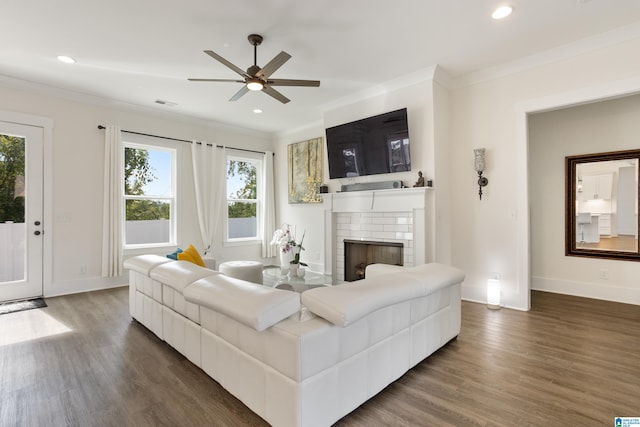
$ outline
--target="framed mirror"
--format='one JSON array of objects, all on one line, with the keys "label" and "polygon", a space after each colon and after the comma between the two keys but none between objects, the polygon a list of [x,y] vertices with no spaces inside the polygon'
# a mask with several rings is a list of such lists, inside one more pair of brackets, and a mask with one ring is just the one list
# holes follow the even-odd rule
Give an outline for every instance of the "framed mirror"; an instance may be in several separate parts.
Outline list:
[{"label": "framed mirror", "polygon": [[640,261],[640,253],[638,243],[639,220],[638,215],[640,150],[623,151],[572,156],[566,157],[566,195],[565,245],[567,256],[577,256]]}]

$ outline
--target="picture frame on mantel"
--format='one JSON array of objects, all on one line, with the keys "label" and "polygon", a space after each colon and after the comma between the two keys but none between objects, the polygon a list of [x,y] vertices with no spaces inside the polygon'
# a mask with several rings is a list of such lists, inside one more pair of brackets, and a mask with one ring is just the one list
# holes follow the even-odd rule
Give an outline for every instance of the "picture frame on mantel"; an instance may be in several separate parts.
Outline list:
[{"label": "picture frame on mantel", "polygon": [[317,138],[290,144],[288,146],[288,204],[308,204],[321,203],[320,188],[323,182],[324,178],[323,174],[324,170],[324,137]]}]

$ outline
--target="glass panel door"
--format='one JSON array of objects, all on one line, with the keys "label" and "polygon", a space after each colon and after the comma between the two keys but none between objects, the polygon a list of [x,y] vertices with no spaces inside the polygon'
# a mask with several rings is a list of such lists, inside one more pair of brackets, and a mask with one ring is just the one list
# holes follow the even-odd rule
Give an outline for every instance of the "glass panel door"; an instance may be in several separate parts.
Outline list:
[{"label": "glass panel door", "polygon": [[43,159],[43,143],[42,128],[4,122],[0,122],[0,301],[22,299],[42,295],[42,255],[43,251],[42,234],[44,232],[42,223]]}]

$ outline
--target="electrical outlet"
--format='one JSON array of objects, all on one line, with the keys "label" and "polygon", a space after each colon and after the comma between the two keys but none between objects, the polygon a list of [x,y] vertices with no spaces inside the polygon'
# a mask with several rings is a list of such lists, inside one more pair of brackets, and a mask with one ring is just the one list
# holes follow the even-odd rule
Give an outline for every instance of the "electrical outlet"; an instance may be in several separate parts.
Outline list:
[{"label": "electrical outlet", "polygon": [[600,279],[607,280],[609,279],[609,274],[608,270],[600,270]]}]

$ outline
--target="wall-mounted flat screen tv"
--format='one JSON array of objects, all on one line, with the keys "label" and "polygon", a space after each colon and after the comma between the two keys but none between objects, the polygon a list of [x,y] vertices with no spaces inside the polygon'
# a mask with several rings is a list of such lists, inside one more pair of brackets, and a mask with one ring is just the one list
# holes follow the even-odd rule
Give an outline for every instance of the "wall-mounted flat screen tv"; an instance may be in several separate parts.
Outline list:
[{"label": "wall-mounted flat screen tv", "polygon": [[409,134],[406,108],[332,127],[326,129],[329,174],[332,179],[410,171],[411,167]]}]

